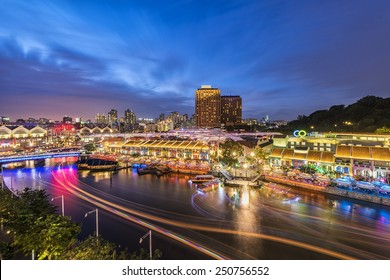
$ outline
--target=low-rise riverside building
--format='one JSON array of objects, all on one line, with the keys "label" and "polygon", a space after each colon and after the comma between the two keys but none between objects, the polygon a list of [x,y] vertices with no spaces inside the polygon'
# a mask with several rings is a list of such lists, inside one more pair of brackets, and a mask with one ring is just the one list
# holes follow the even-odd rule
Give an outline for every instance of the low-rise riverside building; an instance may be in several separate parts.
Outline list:
[{"label": "low-rise riverside building", "polygon": [[200,141],[176,140],[152,140],[145,139],[141,140],[131,140],[126,142],[122,144],[114,144],[109,147],[112,152],[125,155],[133,155],[146,156],[156,158],[188,159],[194,160],[209,161],[210,157],[210,148],[207,144]]},{"label": "low-rise riverside building", "polygon": [[3,147],[11,146],[16,147],[39,146],[40,145],[47,141],[47,137],[48,133],[47,130],[39,126],[27,127],[22,125],[16,126],[2,125],[4,126],[0,126],[0,145]]},{"label": "low-rise riverside building", "polygon": [[317,165],[326,171],[335,171],[353,176],[360,176],[379,179],[390,177],[390,135],[354,133],[347,133],[317,134],[307,135],[303,133],[294,133],[298,136],[275,136],[273,140],[273,147],[269,159],[270,165],[274,167],[288,166],[297,167],[310,163]]}]

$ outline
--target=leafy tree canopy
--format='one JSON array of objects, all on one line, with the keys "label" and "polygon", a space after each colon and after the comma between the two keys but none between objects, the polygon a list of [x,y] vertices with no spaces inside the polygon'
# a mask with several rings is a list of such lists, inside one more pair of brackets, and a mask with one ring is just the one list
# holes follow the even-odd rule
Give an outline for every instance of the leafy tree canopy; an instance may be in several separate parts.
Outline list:
[{"label": "leafy tree canopy", "polygon": [[230,167],[233,167],[239,164],[239,157],[243,156],[244,149],[241,144],[230,139],[219,145],[222,151],[222,155],[219,159],[222,163]]},{"label": "leafy tree canopy", "polygon": [[357,131],[362,132],[375,132],[379,129],[378,133],[385,133],[386,130],[380,130],[382,128],[387,128],[390,123],[390,98],[386,98],[371,96],[367,96],[348,106],[342,105],[336,105],[332,106],[327,110],[321,110],[314,112],[308,116],[303,115],[299,115],[297,119],[288,123],[288,125],[283,129],[290,132],[296,129],[303,129],[309,131],[322,131],[345,132],[353,132]]},{"label": "leafy tree canopy", "polygon": [[116,245],[104,239],[100,236],[96,237],[91,235],[84,240],[80,242],[74,247],[66,253],[66,259],[81,260],[115,260],[117,252],[116,251]]}]

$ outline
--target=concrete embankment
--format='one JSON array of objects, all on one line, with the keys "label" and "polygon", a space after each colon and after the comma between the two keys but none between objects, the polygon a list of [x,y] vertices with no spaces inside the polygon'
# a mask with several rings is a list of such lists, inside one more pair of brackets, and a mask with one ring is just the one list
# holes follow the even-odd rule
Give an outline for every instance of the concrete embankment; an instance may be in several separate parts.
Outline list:
[{"label": "concrete embankment", "polygon": [[340,189],[333,187],[319,186],[303,182],[299,182],[278,177],[266,175],[264,177],[266,181],[284,184],[295,187],[300,188],[331,194],[359,200],[390,206],[390,198],[379,196],[375,194],[362,193],[354,191]]}]

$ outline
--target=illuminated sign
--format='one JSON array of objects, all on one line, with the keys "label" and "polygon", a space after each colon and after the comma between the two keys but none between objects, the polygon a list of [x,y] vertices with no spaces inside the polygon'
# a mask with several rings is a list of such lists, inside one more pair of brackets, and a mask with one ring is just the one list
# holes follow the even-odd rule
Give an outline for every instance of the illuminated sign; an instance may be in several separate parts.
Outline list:
[{"label": "illuminated sign", "polygon": [[299,137],[301,138],[305,137],[307,133],[306,132],[305,130],[295,130],[293,133],[293,134],[295,137]]}]

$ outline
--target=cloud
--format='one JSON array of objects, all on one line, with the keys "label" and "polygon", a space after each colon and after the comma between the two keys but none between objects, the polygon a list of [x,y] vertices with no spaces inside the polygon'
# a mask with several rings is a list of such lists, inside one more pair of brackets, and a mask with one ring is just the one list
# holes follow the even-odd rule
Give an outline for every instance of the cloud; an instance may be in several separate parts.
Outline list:
[{"label": "cloud", "polygon": [[[60,48],[53,48],[49,58],[42,61],[38,52],[31,50],[25,55],[21,46],[14,40],[7,40],[3,38],[0,47],[0,81],[1,103],[8,105],[2,109],[2,114],[14,116],[27,117],[33,115],[37,117],[47,115],[54,117],[65,115],[73,115],[91,118],[98,112],[105,113],[111,108],[116,108],[121,111],[130,108],[140,116],[144,115],[153,116],[152,112],[173,111],[177,105],[185,104],[186,99],[171,92],[165,92],[166,96],[162,97],[152,90],[147,90],[143,88],[131,87],[123,83],[91,80],[87,78],[105,67],[100,62],[90,57],[68,49]],[[65,61],[60,65],[55,61]],[[190,109],[188,105],[184,105],[184,109]],[[13,54],[11,56],[1,54]],[[152,103],[150,96],[154,98]]]},{"label": "cloud", "polygon": [[390,19],[386,13],[390,6],[388,1],[353,1],[295,2],[273,1],[245,1],[182,1],[102,2],[83,2],[60,1],[52,2],[8,1],[0,11],[0,96],[2,102],[1,113],[16,118],[47,113],[57,118],[64,114],[88,117],[116,108],[120,111],[130,108],[141,116],[157,116],[163,112],[176,111],[192,114],[194,110],[194,92],[201,84],[210,84],[221,89],[222,94],[241,95],[243,100],[243,116],[260,118],[267,114],[272,119],[289,119],[337,104],[349,104],[366,95],[388,96],[390,85],[387,75],[390,71],[390,36]]}]

